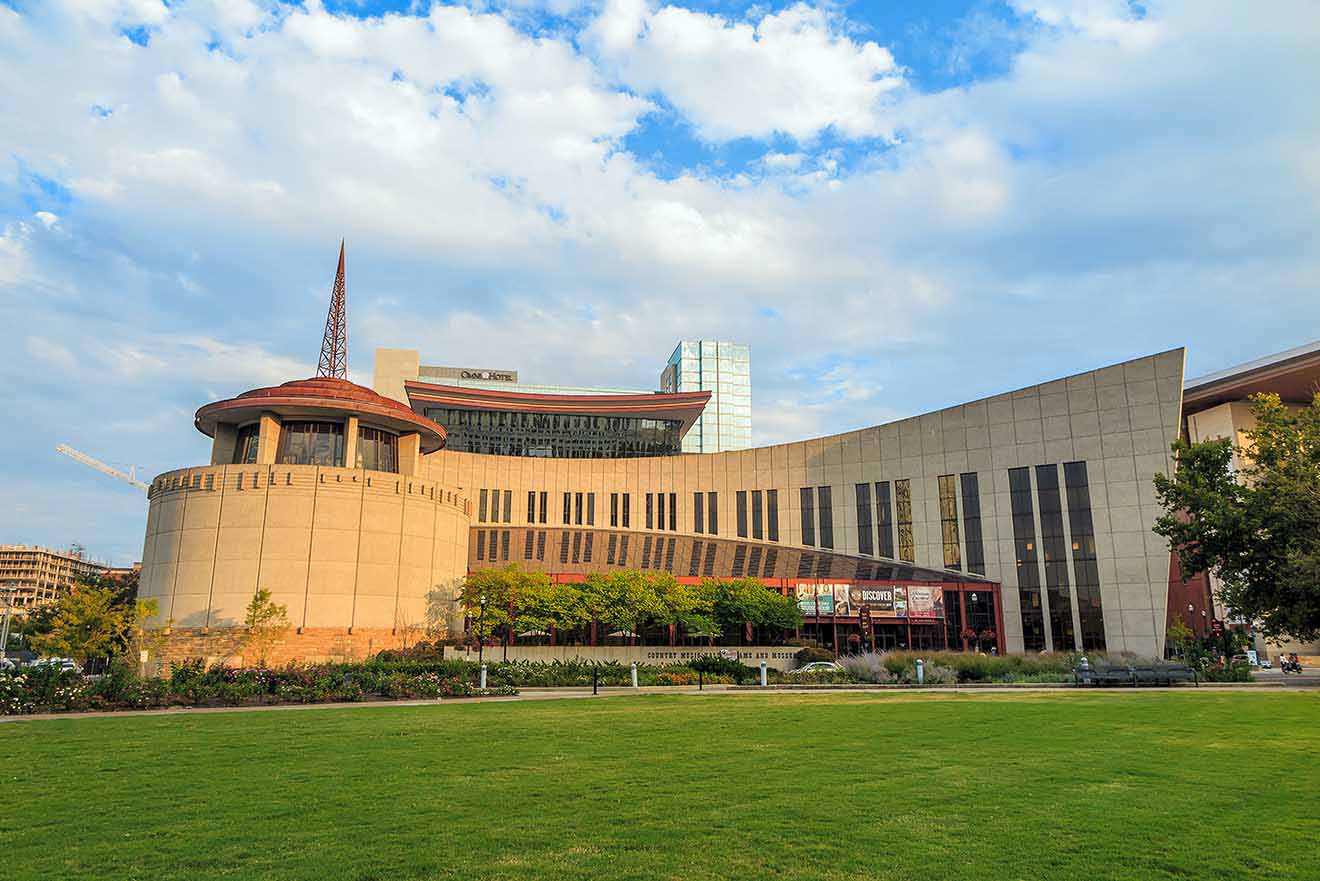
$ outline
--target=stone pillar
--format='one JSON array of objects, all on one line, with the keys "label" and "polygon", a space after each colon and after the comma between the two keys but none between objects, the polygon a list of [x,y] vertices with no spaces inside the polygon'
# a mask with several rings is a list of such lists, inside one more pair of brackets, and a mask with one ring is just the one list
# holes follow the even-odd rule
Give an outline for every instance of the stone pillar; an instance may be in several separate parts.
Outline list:
[{"label": "stone pillar", "polygon": [[418,379],[420,366],[419,352],[415,350],[378,348],[375,353],[375,363],[373,381],[373,388],[379,394],[408,404],[409,400],[404,389],[405,381]]},{"label": "stone pillar", "polygon": [[237,439],[237,426],[231,423],[221,423],[216,425],[211,461],[211,465],[226,465],[232,463]]},{"label": "stone pillar", "polygon": [[269,465],[275,464],[278,449],[280,428],[282,421],[278,415],[270,412],[263,412],[260,417],[259,438],[257,464]]},{"label": "stone pillar", "polygon": [[416,432],[399,435],[397,448],[398,454],[398,470],[401,475],[408,476],[415,476],[419,474],[421,465],[420,458],[420,434]]},{"label": "stone pillar", "polygon": [[359,431],[359,420],[357,416],[351,415],[346,419],[345,430],[344,460],[343,467],[350,468],[357,468],[357,447]]}]

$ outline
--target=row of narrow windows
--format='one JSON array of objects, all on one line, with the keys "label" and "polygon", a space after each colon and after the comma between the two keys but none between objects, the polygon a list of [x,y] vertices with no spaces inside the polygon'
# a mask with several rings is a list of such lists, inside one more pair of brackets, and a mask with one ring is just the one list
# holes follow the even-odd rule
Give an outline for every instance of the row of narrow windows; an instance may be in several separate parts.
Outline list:
[{"label": "row of narrow windows", "polygon": [[[737,533],[740,537],[779,542],[778,490],[753,490],[736,492]],[[649,530],[679,531],[678,493],[643,493],[645,528]],[[482,489],[478,492],[478,523],[512,523],[512,490]],[[563,492],[560,524],[595,526],[596,494],[591,492]],[[697,491],[693,493],[692,530],[696,534],[719,535],[718,493]],[[609,493],[609,527],[631,529],[631,493]],[[528,491],[527,496],[526,523],[531,524],[548,524],[548,492]]]},{"label": "row of narrow windows", "polygon": [[478,500],[478,523],[512,523],[512,490],[480,489]]},{"label": "row of narrow windows", "polygon": [[[828,553],[801,552],[794,561],[792,551],[764,545],[726,542],[723,557],[719,557],[721,543],[711,539],[661,535],[630,535],[626,533],[598,533],[591,530],[563,530],[557,534],[534,528],[522,530],[522,561],[546,563],[547,543],[551,544],[549,569],[558,564],[598,564],[669,572],[690,577],[747,577],[848,578],[859,581],[923,581],[927,577],[913,567],[876,561],[854,560]],[[518,529],[474,529],[474,559],[485,564],[510,562],[511,544],[516,542]],[[603,560],[599,557],[602,544],[604,549]]]}]

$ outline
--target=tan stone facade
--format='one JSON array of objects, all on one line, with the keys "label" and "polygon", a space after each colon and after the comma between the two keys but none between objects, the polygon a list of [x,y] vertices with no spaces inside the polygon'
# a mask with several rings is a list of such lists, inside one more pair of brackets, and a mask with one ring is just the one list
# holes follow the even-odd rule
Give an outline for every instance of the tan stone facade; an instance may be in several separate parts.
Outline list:
[{"label": "tan stone facade", "polygon": [[214,632],[242,625],[246,607],[258,587],[270,590],[274,601],[287,606],[293,644],[303,634],[307,656],[330,657],[331,637],[344,637],[352,647],[364,641],[359,634],[368,630],[377,641],[423,625],[427,620],[426,595],[437,586],[452,586],[466,571],[469,501],[465,493],[432,480],[358,469],[285,465],[253,466],[228,465],[185,469],[161,475],[152,483],[140,596],[158,599],[162,616],[182,635]]},{"label": "tan stone facade", "polygon": [[[804,487],[812,499],[832,498],[830,554],[879,561],[864,549],[857,501],[857,484],[910,482],[912,565],[940,571],[952,557],[969,561],[968,533],[960,528],[950,550],[941,516],[940,477],[955,488],[959,527],[968,502],[959,478],[974,476],[979,498],[985,580],[1002,585],[1003,634],[1008,651],[1024,651],[1019,574],[1031,566],[1043,596],[1050,582],[1069,609],[1057,608],[1081,648],[1078,574],[1084,570],[1076,519],[1064,508],[1055,559],[1018,560],[1010,500],[1010,468],[1029,478],[1032,542],[1046,535],[1042,506],[1051,474],[1063,496],[1066,463],[1084,463],[1106,650],[1162,655],[1169,566],[1167,546],[1150,530],[1159,512],[1150,480],[1155,473],[1170,473],[1170,445],[1179,431],[1184,353],[1179,349],[884,425],[811,440],[735,452],[624,459],[550,459],[438,451],[420,456],[417,476],[341,468],[277,465],[222,465],[171,472],[153,482],[143,569],[143,595],[159,597],[162,611],[183,634],[234,627],[257,586],[270,589],[303,634],[341,635],[356,645],[364,629],[392,635],[425,619],[425,596],[434,589],[453,592],[469,567],[469,537],[497,525],[559,527],[656,535],[709,536],[709,512],[702,532],[696,529],[694,492],[715,501],[719,538],[762,548],[826,548],[813,510],[813,535],[803,535],[800,501]],[[775,535],[763,510],[761,536],[739,530],[739,492],[766,498],[776,491]],[[665,521],[647,526],[646,497],[659,493],[667,500]],[[629,522],[611,510],[611,496],[629,499]],[[307,639],[304,657],[327,657],[330,648]],[[800,572],[757,571],[763,577],[792,578]],[[462,625],[456,605],[449,626]]]},{"label": "tan stone facade", "polygon": [[[1010,514],[1008,468],[1031,468],[1034,502],[1038,467],[1082,460],[1087,466],[1107,648],[1150,656],[1162,655],[1169,558],[1167,547],[1150,529],[1159,513],[1150,478],[1170,471],[1170,447],[1179,426],[1184,352],[1179,349],[889,424],[833,436],[739,452],[621,460],[571,460],[487,456],[440,451],[424,458],[424,474],[476,497],[480,489],[512,491],[512,524],[527,525],[527,493],[538,493],[548,492],[550,525],[562,525],[562,493],[595,493],[595,525],[608,528],[610,494],[630,494],[630,530],[645,533],[645,494],[673,493],[678,503],[677,534],[693,534],[693,492],[716,493],[721,537],[735,536],[736,492],[777,489],[779,544],[802,548],[800,488],[828,486],[832,488],[835,552],[859,554],[855,483],[911,480],[916,565],[940,569],[944,563],[937,481],[940,475],[978,474],[987,578],[1003,585],[1005,637],[1010,651],[1023,651],[1016,562]],[[1039,504],[1034,504],[1036,536],[1041,534]],[[960,558],[967,560],[964,534]]]}]

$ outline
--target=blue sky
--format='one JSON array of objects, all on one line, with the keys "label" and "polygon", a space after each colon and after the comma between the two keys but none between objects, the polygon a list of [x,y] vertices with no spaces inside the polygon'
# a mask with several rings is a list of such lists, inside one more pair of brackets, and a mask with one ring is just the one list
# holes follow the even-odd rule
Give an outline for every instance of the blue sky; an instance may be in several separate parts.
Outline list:
[{"label": "blue sky", "polygon": [[375,346],[417,347],[430,363],[483,363],[549,383],[652,387],[677,338],[715,335],[752,344],[755,440],[768,443],[865,426],[1183,344],[1194,375],[1320,338],[1320,19],[1306,0],[1255,7],[1227,0],[1056,0],[775,3],[522,0],[462,4],[185,0],[0,0],[0,335],[0,405],[12,416],[0,441],[0,541],[84,546],[119,563],[138,557],[146,503],[130,489],[55,455],[57,442],[152,473],[203,461],[209,447],[190,422],[202,402],[313,372],[339,238],[347,237],[351,369],[367,383]]}]

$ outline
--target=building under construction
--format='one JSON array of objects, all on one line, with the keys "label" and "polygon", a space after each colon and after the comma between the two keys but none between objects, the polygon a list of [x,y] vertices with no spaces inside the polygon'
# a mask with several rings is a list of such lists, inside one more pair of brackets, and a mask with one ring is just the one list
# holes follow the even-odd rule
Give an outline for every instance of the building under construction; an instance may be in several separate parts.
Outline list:
[{"label": "building under construction", "polygon": [[41,604],[53,601],[79,579],[108,575],[113,571],[111,567],[88,560],[80,547],[64,550],[36,546],[4,545],[0,547],[0,600],[8,598],[15,612],[22,612]]}]

